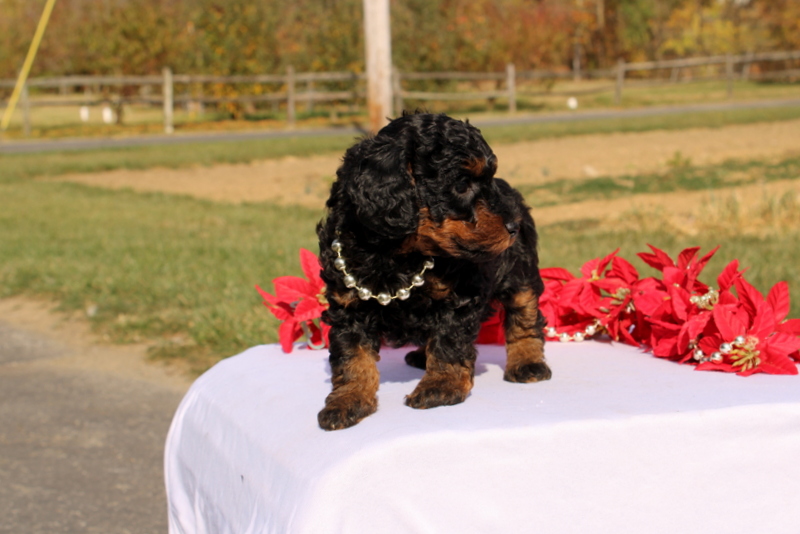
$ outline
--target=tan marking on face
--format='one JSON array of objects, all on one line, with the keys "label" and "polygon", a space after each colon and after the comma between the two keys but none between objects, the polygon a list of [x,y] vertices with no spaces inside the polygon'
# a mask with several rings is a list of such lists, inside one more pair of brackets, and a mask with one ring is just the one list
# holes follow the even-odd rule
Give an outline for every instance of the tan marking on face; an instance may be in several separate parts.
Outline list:
[{"label": "tan marking on face", "polygon": [[415,250],[428,255],[448,255],[457,257],[465,254],[464,248],[470,252],[482,252],[493,255],[498,255],[511,246],[514,240],[509,233],[501,216],[493,213],[482,202],[477,205],[475,212],[475,222],[451,219],[446,219],[439,224],[431,219],[427,208],[420,209],[420,220],[416,234],[407,239],[401,250],[405,252]]},{"label": "tan marking on face", "polygon": [[479,157],[468,160],[464,167],[466,169],[477,177],[481,176],[487,164],[487,159],[484,157]]}]

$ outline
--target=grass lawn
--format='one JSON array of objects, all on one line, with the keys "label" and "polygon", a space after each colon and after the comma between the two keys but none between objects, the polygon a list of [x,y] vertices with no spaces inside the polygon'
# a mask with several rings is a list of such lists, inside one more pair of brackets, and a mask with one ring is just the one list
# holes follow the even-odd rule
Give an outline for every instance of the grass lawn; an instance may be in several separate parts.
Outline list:
[{"label": "grass lawn", "polygon": [[[0,183],[0,297],[22,294],[50,297],[64,309],[86,314],[97,330],[118,341],[154,341],[154,356],[185,358],[197,372],[252,345],[277,341],[277,323],[262,305],[253,285],[272,291],[271,280],[279,275],[299,274],[298,248],[317,250],[314,228],[322,214],[311,210],[262,204],[232,206],[176,196],[103,190],[72,184],[16,180]],[[800,224],[761,236],[747,236],[728,230],[688,238],[655,225],[617,228],[587,223],[571,223],[540,228],[541,266],[563,266],[575,272],[583,262],[621,247],[621,255],[634,263],[644,276],[653,272],[634,256],[650,242],[675,256],[683,247],[698,245],[707,250],[719,244],[723,247],[707,269],[706,283],[713,283],[718,272],[730,260],[737,257],[743,266],[749,266],[748,279],[764,292],[779,280],[788,280],[793,296],[792,317],[800,316],[800,277],[796,268],[800,261]]]}]

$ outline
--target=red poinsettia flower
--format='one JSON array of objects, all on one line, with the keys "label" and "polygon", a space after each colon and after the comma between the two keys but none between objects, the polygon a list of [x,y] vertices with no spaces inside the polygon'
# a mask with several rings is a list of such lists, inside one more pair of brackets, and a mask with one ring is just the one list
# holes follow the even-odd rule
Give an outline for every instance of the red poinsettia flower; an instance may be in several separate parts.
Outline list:
[{"label": "red poinsettia flower", "polygon": [[279,339],[284,352],[291,352],[293,343],[306,334],[309,339],[310,347],[321,348],[327,345],[328,326],[323,323],[319,326],[315,323],[328,306],[324,293],[325,285],[320,276],[320,265],[317,256],[305,249],[300,249],[301,267],[307,279],[291,276],[284,276],[274,279],[275,295],[270,294],[256,286],[257,291],[261,294],[267,307],[282,323],[279,329]]},{"label": "red poinsettia flower", "polygon": [[[562,268],[540,269],[545,288],[538,307],[548,320],[547,337],[578,341],[603,331],[616,341],[649,347],[654,356],[698,364],[697,370],[716,370],[748,375],[760,372],[775,374],[799,374],[795,362],[800,362],[800,319],[786,319],[790,309],[788,286],[784,281],[775,285],[766,298],[744,279],[737,260],[730,262],[717,278],[718,289],[711,289],[697,278],[719,247],[698,258],[699,247],[686,248],[674,260],[661,250],[649,245],[651,252],[638,254],[643,261],[661,273],[661,279],[654,277],[640,279],[638,271],[630,263],[616,255],[618,251],[585,263],[578,278]],[[290,352],[294,342],[305,333],[311,346],[326,346],[329,328],[319,320],[327,305],[317,257],[307,250],[301,250],[301,264],[307,279],[289,276],[275,278],[275,296],[257,288],[271,312],[281,321],[280,338],[284,351]],[[482,325],[477,343],[503,344],[505,314],[501,305],[494,303],[494,315]]]},{"label": "red poinsettia flower", "polygon": [[692,358],[692,349],[709,321],[711,307],[718,297],[718,292],[709,290],[708,286],[697,280],[700,274],[719,247],[715,248],[700,259],[696,259],[700,247],[693,247],[685,249],[679,253],[677,261],[673,261],[665,252],[649,244],[652,253],[639,253],[638,255],[645,263],[662,272],[662,280],[650,279],[651,287],[635,302],[638,312],[644,316],[644,322],[650,325],[649,339],[643,340],[657,357],[677,360],[682,363]]},{"label": "red poinsettia flower", "polygon": [[540,309],[548,322],[548,336],[560,335],[572,340],[576,334],[582,339],[593,334],[606,316],[610,301],[594,283],[602,277],[618,250],[602,258],[595,258],[585,263],[581,268],[582,277],[578,278],[562,268],[541,269],[540,273],[545,283],[545,290],[540,300]]},{"label": "red poinsettia flower", "polygon": [[719,248],[719,245],[700,259],[695,259],[700,247],[693,247],[685,249],[679,253],[677,261],[673,261],[665,252],[653,246],[648,244],[653,253],[641,253],[637,254],[644,262],[662,272],[664,285],[678,285],[691,293],[696,292],[704,293],[708,290],[707,286],[698,280],[699,275]]},{"label": "red poinsettia flower", "polygon": [[702,338],[698,346],[706,354],[716,355],[711,360],[698,365],[698,369],[733,371],[744,376],[760,372],[772,374],[799,374],[794,360],[800,350],[800,338],[795,333],[795,325],[791,324],[780,329],[789,310],[789,300],[788,285],[784,282],[776,283],[766,300],[759,291],[743,278],[737,278],[734,283],[738,297],[737,303],[716,305],[712,313],[716,332]]}]

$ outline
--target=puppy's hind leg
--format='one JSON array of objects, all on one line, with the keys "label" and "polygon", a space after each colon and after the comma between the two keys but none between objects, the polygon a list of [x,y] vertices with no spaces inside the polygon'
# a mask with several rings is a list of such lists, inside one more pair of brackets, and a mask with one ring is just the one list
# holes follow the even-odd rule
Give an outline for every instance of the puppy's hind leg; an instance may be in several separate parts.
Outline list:
[{"label": "puppy's hind leg", "polygon": [[510,382],[533,382],[551,379],[552,372],[545,361],[544,352],[544,335],[543,330],[545,323],[544,319],[538,308],[538,296],[530,289],[526,288],[512,295],[503,301],[506,313],[505,330],[507,357],[507,362],[504,379]]},{"label": "puppy's hind leg", "polygon": [[327,396],[324,407],[318,414],[319,426],[325,430],[334,430],[343,429],[354,425],[377,410],[377,393],[379,385],[379,372],[376,364],[380,357],[377,350],[377,344],[362,343],[351,346],[341,342],[336,336],[331,335],[330,361],[332,372],[332,392]]},{"label": "puppy's hind leg", "polygon": [[413,392],[405,398],[405,404],[413,408],[423,409],[456,404],[463,402],[471,390],[473,385],[476,350],[471,343],[456,343],[456,340],[447,340],[439,339],[430,341],[425,348],[425,374],[422,378]]},{"label": "puppy's hind leg", "polygon": [[425,346],[420,348],[409,352],[405,355],[405,361],[409,366],[424,370],[426,369],[426,359],[427,359]]}]

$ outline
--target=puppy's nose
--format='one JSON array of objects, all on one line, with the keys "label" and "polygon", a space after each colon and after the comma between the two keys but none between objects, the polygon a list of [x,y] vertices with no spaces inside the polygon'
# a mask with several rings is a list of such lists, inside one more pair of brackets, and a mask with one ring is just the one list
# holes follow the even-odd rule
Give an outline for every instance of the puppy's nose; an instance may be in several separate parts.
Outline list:
[{"label": "puppy's nose", "polygon": [[505,224],[505,226],[511,236],[512,237],[517,236],[515,235],[519,232],[520,226],[521,225],[517,222],[510,222]]}]

